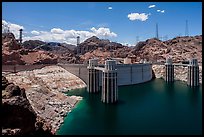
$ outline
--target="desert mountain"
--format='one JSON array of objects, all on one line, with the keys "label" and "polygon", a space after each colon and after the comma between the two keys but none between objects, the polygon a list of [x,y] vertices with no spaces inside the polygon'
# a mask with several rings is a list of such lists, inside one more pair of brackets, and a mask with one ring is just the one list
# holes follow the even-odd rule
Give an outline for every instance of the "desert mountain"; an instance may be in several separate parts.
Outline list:
[{"label": "desert mountain", "polygon": [[[24,41],[22,48],[15,39],[13,33],[7,34],[2,34],[2,64],[40,64],[47,63],[51,64],[62,63],[82,63],[86,62],[91,58],[95,57],[99,58],[99,63],[104,63],[105,59],[110,58],[117,58],[134,57],[137,63],[142,59],[145,59],[149,61],[155,62],[156,60],[164,62],[168,56],[172,57],[174,63],[179,62],[186,61],[191,58],[197,58],[200,64],[202,61],[202,35],[194,36],[177,37],[166,41],[162,41],[155,38],[148,39],[144,41],[139,42],[136,46],[132,47],[125,46],[119,43],[114,42],[104,39],[99,39],[98,37],[94,36],[87,39],[78,46],[68,44],[64,43],[54,43],[56,42],[48,43],[36,40]],[[38,46],[42,44],[44,46]]]},{"label": "desert mountain", "polygon": [[174,63],[175,62],[180,62],[185,61],[191,58],[197,58],[200,63],[202,62],[202,35],[198,36],[194,36],[188,37],[189,36],[181,37],[177,37],[167,41],[161,41],[157,39],[153,38],[154,39],[149,39],[143,42],[139,42],[134,48],[135,49],[131,50],[131,53],[136,56],[138,62],[141,59],[146,59],[150,61],[160,60],[161,61],[165,61],[167,56],[173,57],[172,58]]},{"label": "desert mountain", "polygon": [[3,34],[2,35],[2,65],[9,65],[18,64],[22,65],[25,64],[56,64],[57,62],[58,56],[55,55],[46,51],[32,50],[23,48],[16,40],[13,34],[11,33],[5,33]]}]

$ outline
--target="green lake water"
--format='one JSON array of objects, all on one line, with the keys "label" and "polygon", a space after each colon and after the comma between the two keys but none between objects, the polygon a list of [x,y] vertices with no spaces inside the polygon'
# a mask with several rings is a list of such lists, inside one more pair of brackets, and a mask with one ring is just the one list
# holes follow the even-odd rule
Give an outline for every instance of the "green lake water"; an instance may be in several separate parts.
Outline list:
[{"label": "green lake water", "polygon": [[67,116],[64,120],[64,124],[60,128],[57,133],[59,135],[67,135],[72,134],[76,135],[85,134],[92,134],[96,135],[107,134],[119,134],[127,135],[134,134],[138,135],[149,134],[165,134],[172,135],[176,134],[189,135],[193,135],[202,134],[202,85],[196,88],[189,88],[185,82],[176,81],[172,84],[168,84],[162,79],[156,79],[149,82],[144,83],[135,85],[127,86],[120,86],[118,92],[119,96],[119,100],[117,104],[105,104],[101,102],[101,93],[95,94],[89,94],[85,89],[73,90],[66,94],[71,95],[79,95],[83,97],[83,100],[79,102],[75,108]]}]

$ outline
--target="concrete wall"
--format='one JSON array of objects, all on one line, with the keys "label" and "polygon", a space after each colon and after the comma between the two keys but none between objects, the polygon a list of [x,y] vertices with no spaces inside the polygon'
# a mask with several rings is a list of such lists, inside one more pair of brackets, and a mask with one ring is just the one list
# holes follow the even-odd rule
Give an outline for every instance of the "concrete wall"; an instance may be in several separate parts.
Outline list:
[{"label": "concrete wall", "polygon": [[118,84],[119,86],[124,85],[128,85],[142,83],[148,81],[152,79],[152,69],[150,64],[118,64],[117,67],[118,80]]},{"label": "concrete wall", "polygon": [[[124,85],[128,85],[142,83],[151,80],[152,76],[152,65],[150,64],[117,64],[118,86]],[[87,83],[88,79],[88,72],[87,65],[83,64],[58,64],[56,65],[60,66],[68,71],[73,74],[80,78],[86,83]],[[46,64],[41,64],[39,65],[16,65],[16,71],[26,71],[43,68],[43,67],[48,66],[50,65]],[[7,72],[14,72],[14,65],[3,65],[2,67],[2,71]],[[99,71],[99,86],[103,85],[102,84],[102,73],[103,72]],[[104,67],[104,65],[99,65],[100,67]]]},{"label": "concrete wall", "polygon": [[[128,85],[142,83],[148,81],[152,79],[152,68],[151,64],[118,64],[117,66],[118,84],[120,86],[124,85]],[[67,70],[71,73],[77,76],[82,79],[86,84],[88,80],[88,74],[87,65],[81,64],[57,64]],[[99,84],[101,87],[102,83],[102,73],[100,70],[99,77]],[[100,65],[100,67],[104,67],[104,65]]]},{"label": "concrete wall", "polygon": [[80,78],[87,84],[88,78],[88,72],[87,65],[81,64],[58,64],[58,66],[60,66],[76,76]]}]

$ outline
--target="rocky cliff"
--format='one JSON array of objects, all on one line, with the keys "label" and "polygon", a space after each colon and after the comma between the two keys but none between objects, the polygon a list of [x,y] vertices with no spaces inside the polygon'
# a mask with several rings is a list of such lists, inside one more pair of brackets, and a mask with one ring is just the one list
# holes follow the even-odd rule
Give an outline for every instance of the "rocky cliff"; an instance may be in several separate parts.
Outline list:
[{"label": "rocky cliff", "polygon": [[41,117],[44,121],[50,124],[51,126],[50,128],[52,133],[55,134],[58,129],[63,122],[64,117],[72,110],[80,98],[78,97],[71,96],[67,96],[64,92],[68,92],[70,90],[78,88],[82,88],[86,87],[86,84],[80,79],[66,70],[58,66],[47,66],[40,69],[36,69],[31,71],[23,71],[15,73],[8,73],[10,74],[5,73],[6,78],[10,81],[16,84],[20,87],[25,89],[25,93],[33,109],[37,116]]},{"label": "rocky cliff", "polygon": [[[139,42],[135,47],[131,47],[125,46],[119,43],[114,42],[104,39],[100,39],[95,36],[91,37],[84,41],[85,42],[80,43],[78,47],[71,45],[63,43],[51,43],[51,44],[40,41],[34,41],[30,40],[23,43],[23,47],[27,47],[29,49],[22,48],[15,39],[12,34],[4,35],[2,37],[2,64],[35,64],[50,63],[56,64],[57,62],[64,63],[82,63],[86,62],[91,58],[95,57],[99,58],[99,63],[104,63],[104,60],[111,57],[116,58],[135,57],[135,61],[138,62],[142,59],[146,59],[153,62],[157,61],[164,62],[168,56],[172,57],[174,63],[183,62],[181,61],[186,61],[191,58],[197,58],[199,63],[202,63],[202,35],[197,36],[193,36],[177,37],[166,41],[162,41],[155,38],[149,39]],[[41,44],[45,44],[45,45],[35,50],[32,49],[36,47]]]},{"label": "rocky cliff", "polygon": [[37,116],[35,112],[29,102],[26,96],[25,89],[21,88],[13,83],[9,83],[9,82],[3,75],[2,78],[2,116],[1,114],[2,120],[1,119],[2,125],[2,135],[52,135],[50,125],[44,121],[41,117]]},{"label": "rocky cliff", "polygon": [[111,57],[126,57],[128,53],[130,50],[130,48],[119,43],[108,41],[110,40],[102,39],[97,38],[99,37],[94,36],[92,37],[91,37],[86,40],[79,45],[78,49],[80,52],[81,53],[80,57],[81,61],[87,62],[90,58],[98,57],[97,58],[99,59],[99,63],[104,63],[104,60]]},{"label": "rocky cliff", "polygon": [[138,62],[142,59],[146,59],[153,62],[157,61],[164,62],[168,56],[172,57],[173,61],[173,62],[178,63],[184,61],[186,61],[191,58],[197,58],[199,63],[202,63],[202,35],[198,36],[178,37],[166,41],[162,41],[155,38],[149,39],[148,40],[139,42],[135,47],[129,47],[119,44],[120,43],[111,42],[108,40],[102,40],[94,36],[86,40],[82,43],[80,45],[81,54],[80,57],[83,61],[88,61],[88,59],[95,57],[99,58],[99,63],[104,63],[104,59],[111,57],[116,58],[135,57],[135,61]]},{"label": "rocky cliff", "polygon": [[137,61],[139,61],[142,59],[146,59],[150,61],[165,61],[167,56],[168,56],[172,57],[173,61],[173,62],[178,63],[184,61],[186,61],[191,58],[197,58],[199,63],[202,63],[202,35],[198,36],[194,36],[188,37],[190,36],[182,37],[177,37],[167,41],[161,41],[157,39],[149,39],[143,42],[139,42],[134,48],[135,49],[131,50],[131,53],[136,56]]},{"label": "rocky cliff", "polygon": [[32,50],[23,48],[16,40],[13,34],[11,33],[5,33],[3,34],[2,35],[2,65],[11,65],[18,64],[22,65],[27,64],[56,64],[58,59],[58,56],[54,54],[50,53],[46,51],[36,50]]}]

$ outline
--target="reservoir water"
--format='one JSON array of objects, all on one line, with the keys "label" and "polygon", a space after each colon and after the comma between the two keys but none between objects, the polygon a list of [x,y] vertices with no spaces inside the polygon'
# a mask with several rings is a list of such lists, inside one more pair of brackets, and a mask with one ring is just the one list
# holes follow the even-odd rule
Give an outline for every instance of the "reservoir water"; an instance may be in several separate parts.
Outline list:
[{"label": "reservoir water", "polygon": [[91,94],[87,93],[86,89],[82,89],[70,91],[67,95],[79,95],[83,97],[83,100],[79,102],[75,108],[67,116],[64,120],[64,124],[60,128],[57,133],[59,135],[67,135],[72,134],[76,135],[85,134],[92,134],[96,135],[105,134],[120,134],[127,135],[134,134],[138,135],[157,134],[165,134],[172,135],[176,134],[189,135],[195,135],[202,134],[202,85],[196,88],[189,88],[185,82],[176,81],[172,84],[168,84],[162,79],[156,79],[149,82],[141,84],[136,85],[126,86],[119,87],[119,102],[116,104],[103,104],[101,101],[101,93],[95,94]]}]

